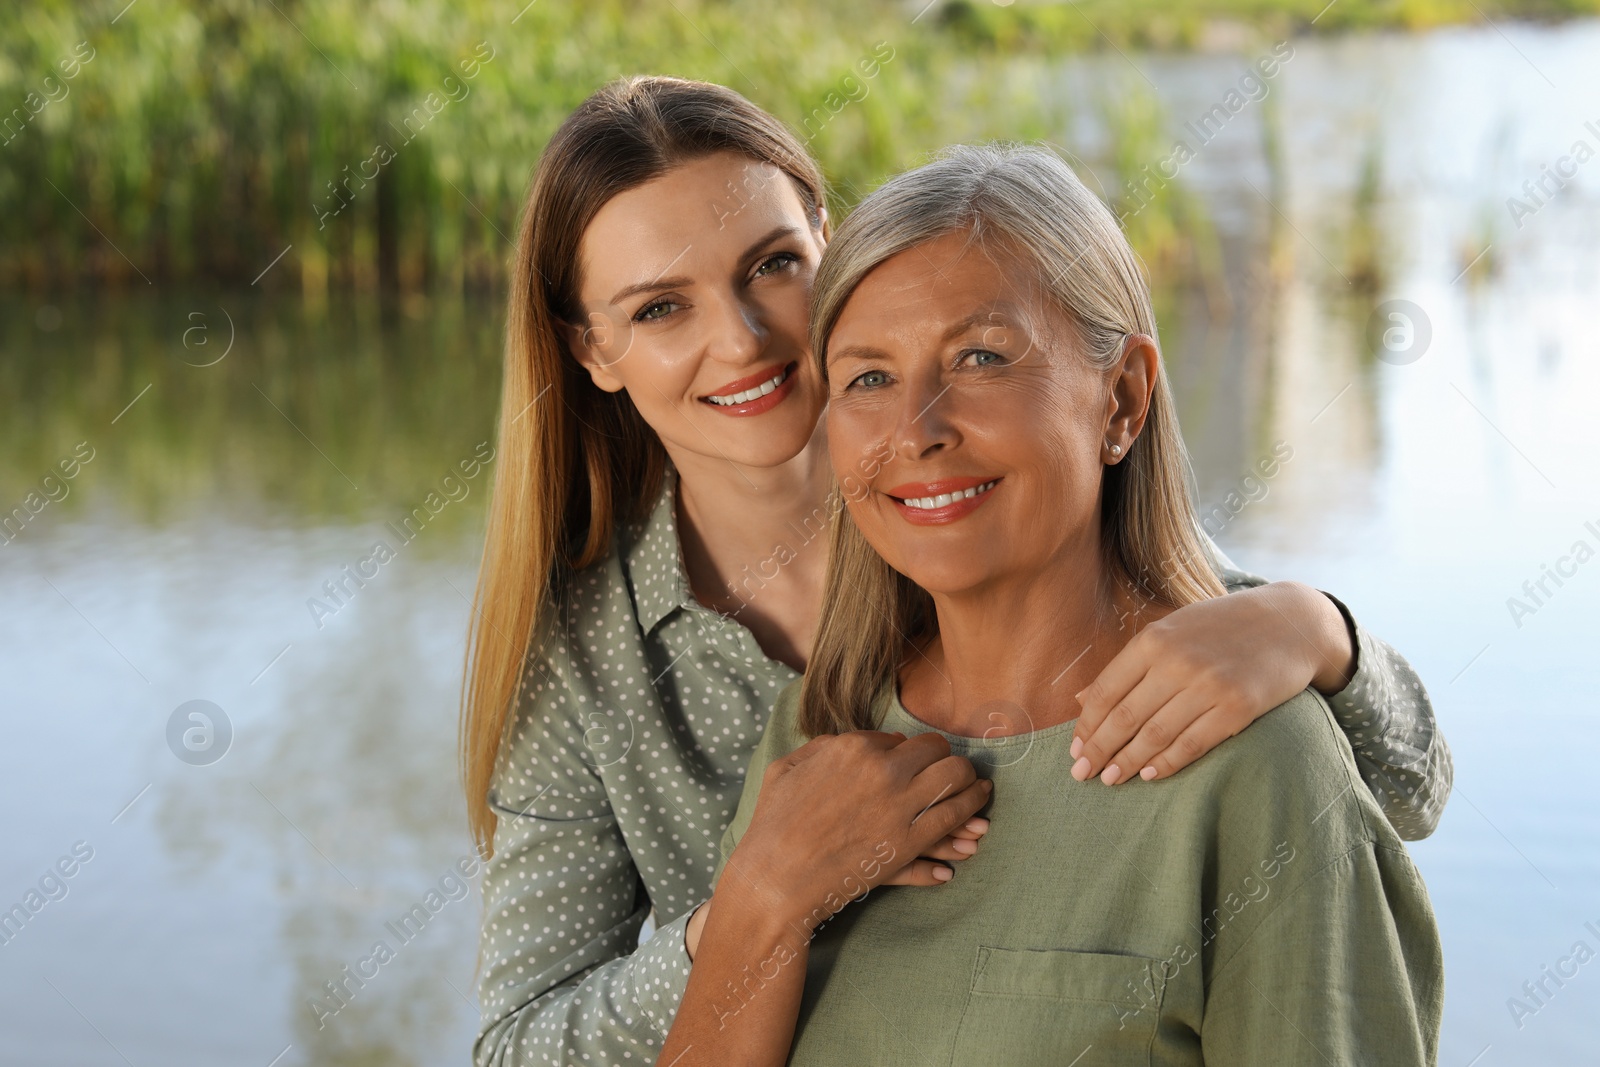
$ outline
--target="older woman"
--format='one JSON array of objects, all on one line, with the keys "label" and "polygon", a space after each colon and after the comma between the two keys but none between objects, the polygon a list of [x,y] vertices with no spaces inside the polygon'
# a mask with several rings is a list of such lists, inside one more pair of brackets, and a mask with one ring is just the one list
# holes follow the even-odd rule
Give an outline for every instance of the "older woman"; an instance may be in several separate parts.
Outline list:
[{"label": "older woman", "polygon": [[[962,148],[891,182],[864,202],[827,250],[814,287],[813,344],[829,385],[827,425],[832,464],[842,478],[868,453],[892,457],[853,489],[834,531],[824,610],[806,676],[781,696],[751,766],[684,999],[660,1064],[1152,1064],[1425,1063],[1434,1060],[1442,1001],[1441,949],[1423,882],[1362,781],[1325,702],[1309,689],[1177,776],[1091,791],[1071,784],[1073,720],[1056,694],[1076,692],[1150,622],[1222,591],[1206,563],[1185,486],[1185,459],[1161,365],[1145,279],[1111,215],[1054,155],[1035,149]],[[814,817],[857,870],[810,913],[783,907],[788,886],[814,875],[757,829],[820,772],[856,764],[929,798],[916,833],[944,835],[963,817],[950,800],[993,780],[982,849],[934,894],[887,887],[851,905],[915,858],[895,814],[819,801]],[[906,751],[902,761],[862,761],[862,751]]]}]

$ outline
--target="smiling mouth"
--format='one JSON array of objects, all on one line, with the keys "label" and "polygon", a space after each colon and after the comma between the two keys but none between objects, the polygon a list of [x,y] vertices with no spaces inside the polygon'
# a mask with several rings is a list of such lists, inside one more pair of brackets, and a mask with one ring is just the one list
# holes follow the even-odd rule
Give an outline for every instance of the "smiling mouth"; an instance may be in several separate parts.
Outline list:
[{"label": "smiling mouth", "polygon": [[795,364],[791,363],[786,365],[770,378],[756,385],[742,391],[729,394],[704,396],[700,399],[717,406],[731,407],[750,402],[770,394],[783,385],[795,368]]},{"label": "smiling mouth", "polygon": [[998,478],[964,490],[932,496],[912,498],[892,498],[906,507],[921,511],[930,511],[945,507],[963,500],[973,499],[992,490],[999,483]]}]

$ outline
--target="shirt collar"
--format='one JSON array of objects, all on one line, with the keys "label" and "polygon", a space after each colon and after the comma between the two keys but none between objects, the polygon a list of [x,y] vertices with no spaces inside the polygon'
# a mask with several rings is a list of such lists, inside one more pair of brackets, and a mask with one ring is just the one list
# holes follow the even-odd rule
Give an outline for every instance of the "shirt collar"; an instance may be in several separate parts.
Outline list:
[{"label": "shirt collar", "polygon": [[675,507],[678,476],[668,464],[661,494],[651,514],[641,525],[634,528],[632,541],[624,558],[639,621],[645,633],[651,632],[679,608],[692,608],[695,604],[682,559]]}]

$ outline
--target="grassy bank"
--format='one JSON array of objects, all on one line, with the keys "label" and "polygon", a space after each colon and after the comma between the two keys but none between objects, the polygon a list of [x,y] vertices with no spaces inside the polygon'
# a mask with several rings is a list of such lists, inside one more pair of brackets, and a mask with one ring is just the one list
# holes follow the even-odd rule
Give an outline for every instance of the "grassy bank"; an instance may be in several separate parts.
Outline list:
[{"label": "grassy bank", "polygon": [[1418,31],[1445,26],[1505,20],[1554,21],[1600,14],[1600,0],[1311,0],[1083,0],[1071,3],[1008,3],[1002,7],[986,0],[955,0],[942,8],[941,24],[947,33],[971,46],[1009,53],[1037,51],[1058,54],[1107,48],[1177,50],[1226,45],[1251,34],[1279,40],[1290,36],[1388,30]]},{"label": "grassy bank", "polygon": [[[438,0],[370,4],[347,0],[177,0],[165,4],[47,0],[6,8],[0,23],[0,285],[30,290],[94,283],[141,287],[169,280],[299,290],[314,298],[339,290],[462,290],[491,286],[501,279],[529,169],[553,127],[594,87],[619,74],[651,70],[714,80],[739,89],[801,131],[835,183],[834,208],[840,213],[883,177],[953,139],[1040,137],[1060,129],[1069,102],[1042,101],[1013,71],[1017,54],[1057,55],[1101,48],[1203,46],[1209,27],[1233,24],[1232,37],[1395,25],[1426,25],[1512,10],[1465,0],[1338,1],[1317,18],[1320,2],[1239,0],[1192,3],[938,4],[917,18],[917,7],[870,0],[824,0],[804,6],[682,0],[661,4]],[[1141,213],[1134,240],[1161,257],[1183,230],[1182,203]],[[1129,138],[1113,155],[1133,159],[1134,140],[1149,140],[1154,119],[1121,104],[1104,116],[1115,137]],[[1544,1],[1512,11],[1553,17],[1600,4],[1600,0]]]}]

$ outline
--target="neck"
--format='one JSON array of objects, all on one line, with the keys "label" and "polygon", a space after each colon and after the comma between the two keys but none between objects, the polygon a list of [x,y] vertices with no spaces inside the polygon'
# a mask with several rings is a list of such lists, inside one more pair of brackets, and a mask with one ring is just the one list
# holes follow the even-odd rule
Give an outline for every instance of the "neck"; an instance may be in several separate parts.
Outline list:
[{"label": "neck", "polygon": [[685,565],[696,600],[749,626],[770,655],[803,669],[819,603],[826,560],[831,478],[824,431],[820,423],[808,445],[792,459],[778,466],[755,468],[668,448],[679,477],[678,518]]},{"label": "neck", "polygon": [[948,732],[969,736],[996,736],[1030,732],[1075,719],[1081,710],[1074,695],[1090,683],[1142,626],[1168,612],[1137,594],[1106,565],[1097,528],[1066,545],[1041,573],[999,581],[955,595],[933,594],[939,633],[919,655],[913,655],[902,676],[902,701],[916,716]]}]

